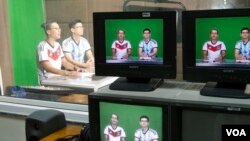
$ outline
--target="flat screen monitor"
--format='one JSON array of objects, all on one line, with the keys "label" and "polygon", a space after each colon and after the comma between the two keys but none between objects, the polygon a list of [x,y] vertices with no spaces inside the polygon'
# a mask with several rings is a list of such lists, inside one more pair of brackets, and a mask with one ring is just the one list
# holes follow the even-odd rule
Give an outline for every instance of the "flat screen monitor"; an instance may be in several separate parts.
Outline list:
[{"label": "flat screen monitor", "polygon": [[120,79],[111,85],[111,89],[136,90],[146,90],[146,86],[143,84],[149,84],[154,87],[158,85],[150,82],[163,82],[161,81],[150,81],[151,78],[159,78],[160,80],[164,78],[175,78],[176,74],[176,11],[168,11],[166,12],[101,12],[93,13],[94,27],[94,43],[95,49],[94,51],[96,60],[95,61],[96,75],[124,77],[128,79]]},{"label": "flat screen monitor", "polygon": [[168,121],[168,111],[167,106],[163,106],[166,105],[160,102],[144,100],[133,99],[123,98],[116,98],[107,96],[103,96],[89,95],[89,117],[91,140],[104,141],[105,137],[111,140],[120,140],[124,139],[127,141],[131,141],[137,139],[145,141],[150,141],[154,139],[158,141],[169,141],[168,128],[169,128]]},{"label": "flat screen monitor", "polygon": [[250,9],[225,9],[221,10],[208,10],[186,11],[183,12],[183,51],[183,71],[184,79],[189,81],[204,82],[208,82],[201,91],[202,95],[224,96],[228,97],[245,98],[249,98],[249,96],[245,94],[246,83],[250,82],[250,44],[249,40],[250,16]]}]

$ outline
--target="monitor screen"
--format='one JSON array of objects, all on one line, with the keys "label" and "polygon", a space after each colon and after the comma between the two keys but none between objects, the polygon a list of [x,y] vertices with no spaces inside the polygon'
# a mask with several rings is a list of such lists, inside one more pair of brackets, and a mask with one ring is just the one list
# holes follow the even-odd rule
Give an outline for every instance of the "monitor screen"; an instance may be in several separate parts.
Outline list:
[{"label": "monitor screen", "polygon": [[250,117],[248,113],[231,112],[219,111],[214,111],[212,112],[208,110],[200,109],[201,110],[193,109],[183,109],[182,112],[181,121],[182,125],[181,128],[182,137],[182,141],[221,141],[222,139],[222,126],[225,125],[249,125],[250,123]]},{"label": "monitor screen", "polygon": [[190,81],[207,82],[205,86],[201,90],[199,94],[209,96],[229,97],[238,98],[250,98],[248,94],[249,92],[247,83],[250,82],[249,68],[250,62],[250,50],[249,33],[250,9],[223,9],[219,10],[207,10],[187,11],[183,12],[183,18],[182,22],[183,28],[183,79]]},{"label": "monitor screen", "polygon": [[[244,128],[250,124],[250,117],[248,108],[241,107],[240,110],[227,110],[232,108],[227,106],[220,103],[219,105],[210,105],[211,103],[207,105],[203,105],[197,104],[199,105],[189,103],[185,103],[180,104],[179,103],[175,105],[171,105],[171,122],[173,126],[170,131],[175,135],[172,141],[222,141],[226,140],[225,138],[226,132],[224,127],[226,126],[230,128],[227,129],[231,129],[235,128],[234,126],[238,126],[238,129],[243,129],[248,130]],[[226,136],[226,138],[230,138],[233,136]],[[232,137],[235,138],[236,136]]]},{"label": "monitor screen", "polygon": [[250,44],[249,40],[250,16],[250,9],[224,9],[222,10],[207,10],[187,11],[183,12],[183,73],[185,80],[194,81],[204,82],[211,81],[221,82],[242,83],[246,83],[250,81],[248,72],[250,68]]},{"label": "monitor screen", "polygon": [[125,139],[126,141],[138,139],[148,141],[155,139],[159,141],[167,141],[169,137],[167,132],[168,124],[167,111],[165,106],[158,104],[154,104],[145,100],[144,101],[131,99],[130,101],[123,101],[121,97],[117,99],[104,97],[94,97],[90,96],[89,117],[91,129],[91,139],[103,141],[108,138],[110,140],[120,140]]},{"label": "monitor screen", "polygon": [[[106,63],[128,63],[149,64],[163,64],[163,31],[164,33],[163,26],[163,19],[111,19],[107,19],[105,22],[105,31],[106,43],[105,48],[106,46]],[[154,50],[156,54],[149,56],[154,52]]]},{"label": "monitor screen", "polygon": [[209,66],[230,67],[249,67],[250,61],[250,42],[248,42],[249,38],[249,29],[250,17],[233,17],[228,17],[206,18],[195,18],[195,25],[196,55],[196,66]]},{"label": "monitor screen", "polygon": [[93,14],[94,26],[94,31],[95,61],[96,75],[129,77],[148,78],[175,78],[176,72],[176,59],[175,61],[176,53],[176,11],[168,11],[166,12],[98,12]]}]

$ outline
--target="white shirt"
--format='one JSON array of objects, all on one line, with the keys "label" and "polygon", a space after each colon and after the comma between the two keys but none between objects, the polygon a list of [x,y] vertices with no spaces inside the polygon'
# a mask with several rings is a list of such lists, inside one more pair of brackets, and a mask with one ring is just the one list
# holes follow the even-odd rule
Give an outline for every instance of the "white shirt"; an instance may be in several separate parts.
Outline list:
[{"label": "white shirt", "polygon": [[[144,40],[140,41],[139,46],[139,48],[142,48],[142,52],[146,53],[144,54],[149,54],[153,53],[153,49],[158,47],[158,45],[156,41],[152,39],[151,39],[147,42]],[[156,56],[151,56],[154,57]]]},{"label": "white shirt", "polygon": [[116,49],[116,55],[117,59],[122,59],[123,56],[128,54],[128,49],[131,48],[131,45],[129,41],[125,40],[124,39],[121,43],[119,40],[115,40],[112,44],[112,49]]},{"label": "white shirt", "polygon": [[239,49],[240,55],[246,57],[250,56],[250,42],[248,41],[245,45],[242,40],[238,42],[237,41],[235,48],[235,49]]},{"label": "white shirt", "polygon": [[208,42],[205,42],[202,49],[203,51],[207,51],[208,53],[208,59],[209,61],[213,61],[220,56],[221,56],[221,51],[226,50],[226,47],[224,43],[220,41],[218,41],[214,44],[210,41],[206,41]]},{"label": "white shirt", "polygon": [[47,41],[43,41],[39,43],[37,50],[38,58],[38,63],[39,61],[38,69],[39,79],[40,81],[48,78],[49,73],[44,69],[41,63],[43,61],[49,61],[49,62],[53,68],[61,69],[62,63],[62,57],[64,57],[64,55],[61,48],[61,45],[57,42],[54,43],[54,47],[52,47]]},{"label": "white shirt", "polygon": [[85,53],[86,51],[91,49],[91,47],[87,39],[86,39],[82,37],[80,37],[80,41],[79,44],[76,43],[72,37],[70,37],[66,39],[62,42],[62,48],[64,52],[68,52],[71,53],[72,57],[72,59],[77,61],[81,63],[85,63],[84,62]]},{"label": "white shirt", "polygon": [[109,136],[109,141],[121,141],[121,138],[125,138],[126,136],[125,132],[124,132],[123,128],[122,128],[118,126],[117,127],[116,129],[113,129],[111,125],[110,125],[106,126],[106,127],[104,131],[104,134]]},{"label": "white shirt", "polygon": [[156,139],[158,140],[158,133],[154,130],[150,128],[149,127],[148,132],[147,130],[144,134],[142,130],[143,129],[140,129],[136,130],[135,134],[135,138],[138,138],[139,140],[140,141],[152,141]]}]

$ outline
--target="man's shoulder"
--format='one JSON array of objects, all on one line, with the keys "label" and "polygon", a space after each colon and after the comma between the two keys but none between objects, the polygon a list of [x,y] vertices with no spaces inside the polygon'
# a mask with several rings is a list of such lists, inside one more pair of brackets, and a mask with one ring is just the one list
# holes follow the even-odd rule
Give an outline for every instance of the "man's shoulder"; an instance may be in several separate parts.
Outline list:
[{"label": "man's shoulder", "polygon": [[157,44],[157,41],[155,39],[151,39],[150,41],[155,44]]},{"label": "man's shoulder", "polygon": [[149,132],[154,133],[152,134],[157,134],[157,131],[151,128],[149,128]]},{"label": "man's shoulder", "polygon": [[40,51],[44,51],[44,47],[45,49],[46,47],[47,42],[46,41],[43,41],[39,42],[39,43],[37,47],[37,50]]},{"label": "man's shoulder", "polygon": [[72,41],[73,41],[71,37],[67,37],[69,38],[64,39],[62,43],[63,44],[67,44]]},{"label": "man's shoulder", "polygon": [[118,40],[114,40],[113,43],[119,43],[119,41]]},{"label": "man's shoulder", "polygon": [[136,130],[135,133],[143,132],[142,131],[142,129],[140,128]]},{"label": "man's shoulder", "polygon": [[145,43],[145,40],[139,40],[141,41],[138,43],[142,44],[140,43]]},{"label": "man's shoulder", "polygon": [[[46,41],[45,40],[40,42],[39,41],[38,48],[49,48],[50,46],[50,44]],[[55,41],[55,46],[57,47],[58,46]]]},{"label": "man's shoulder", "polygon": [[236,42],[236,45],[239,45],[243,43],[243,42],[244,41],[240,40]]},{"label": "man's shoulder", "polygon": [[38,45],[39,46],[43,46],[48,42],[44,41],[40,41]]},{"label": "man's shoulder", "polygon": [[121,130],[125,130],[120,126],[118,126],[117,129]]},{"label": "man's shoulder", "polygon": [[209,40],[207,41],[205,41],[204,44],[211,44],[211,41]]},{"label": "man's shoulder", "polygon": [[80,37],[80,41],[81,40],[85,42],[90,42],[84,37]]},{"label": "man's shoulder", "polygon": [[224,42],[219,40],[219,41],[216,42],[219,44],[224,44]]},{"label": "man's shoulder", "polygon": [[107,129],[111,127],[112,126],[108,125],[104,128]]}]

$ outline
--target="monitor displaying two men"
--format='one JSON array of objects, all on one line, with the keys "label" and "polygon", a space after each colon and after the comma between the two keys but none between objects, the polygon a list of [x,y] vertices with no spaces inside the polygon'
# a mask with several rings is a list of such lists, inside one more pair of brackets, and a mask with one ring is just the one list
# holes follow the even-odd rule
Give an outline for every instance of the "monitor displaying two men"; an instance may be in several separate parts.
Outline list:
[{"label": "monitor displaying two men", "polygon": [[159,64],[163,64],[163,19],[109,19],[105,21],[105,26],[106,48],[106,63],[140,63]]},{"label": "monitor displaying two men", "polygon": [[220,18],[202,18],[196,19],[196,32],[195,30],[196,37],[196,66],[230,66],[230,67],[234,66],[247,67],[250,63],[250,50],[249,33],[249,29],[250,17],[224,17]]}]

